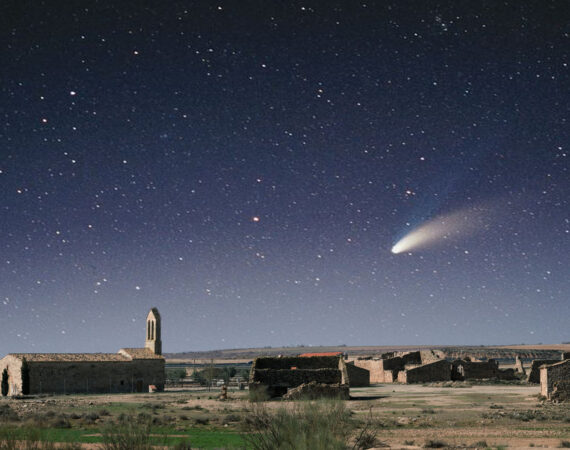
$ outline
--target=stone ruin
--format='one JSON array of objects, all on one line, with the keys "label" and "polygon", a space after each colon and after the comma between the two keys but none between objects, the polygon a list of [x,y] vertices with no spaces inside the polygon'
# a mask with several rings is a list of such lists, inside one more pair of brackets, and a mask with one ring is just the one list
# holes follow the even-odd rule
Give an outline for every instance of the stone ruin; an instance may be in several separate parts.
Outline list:
[{"label": "stone ruin", "polygon": [[349,386],[345,385],[335,385],[320,383],[313,381],[311,382],[302,384],[297,387],[289,389],[287,393],[283,397],[284,400],[311,400],[323,398],[334,398],[349,399]]},{"label": "stone ruin", "polygon": [[336,397],[348,399],[349,376],[346,363],[341,355],[338,356],[286,357],[257,357],[252,364],[249,381],[249,393],[252,400],[269,398],[282,397],[295,388],[300,388],[291,392],[291,396],[296,398],[304,394],[315,397],[319,392],[328,397]]},{"label": "stone ruin", "polygon": [[514,369],[509,369],[501,370],[497,361],[493,359],[489,359],[488,361],[473,361],[467,357],[467,358],[463,360],[459,359],[452,362],[451,379],[455,381],[462,381],[470,379],[489,379],[514,380],[516,377]]},{"label": "stone ruin", "polygon": [[487,379],[491,378],[511,380],[517,378],[513,369],[500,370],[496,360],[481,361],[468,357],[450,362],[445,359],[445,353],[438,351],[416,351],[401,353],[393,352],[382,354],[380,358],[360,358],[354,361],[355,365],[370,371],[370,383],[419,383],[445,381],[462,381],[468,379]]},{"label": "stone ruin", "polygon": [[549,400],[556,401],[570,401],[570,359],[568,359],[555,363],[555,364],[543,365],[540,369],[541,395]]},{"label": "stone ruin", "polygon": [[406,365],[404,371],[399,371],[397,381],[404,384],[417,383],[436,381],[449,381],[451,373],[451,364],[445,360],[437,360],[439,361],[428,362],[424,364],[416,365]]},{"label": "stone ruin", "polygon": [[533,360],[531,367],[529,371],[528,380],[527,378],[528,383],[533,383],[537,384],[541,383],[541,366],[546,365],[550,365],[558,363],[558,362],[570,359],[570,352],[561,352],[561,358],[557,360],[551,359],[543,359]]},{"label": "stone ruin", "polygon": [[444,353],[437,351],[429,351],[423,350],[412,352],[391,352],[382,354],[379,358],[360,358],[354,361],[355,366],[368,370],[370,373],[370,383],[392,383],[396,382],[407,383],[413,383],[450,380],[451,367],[450,363],[444,360]]},{"label": "stone ruin", "polygon": [[515,360],[515,371],[520,374],[524,376],[526,375],[526,372],[523,365],[522,361],[519,356],[520,355],[516,355]]}]

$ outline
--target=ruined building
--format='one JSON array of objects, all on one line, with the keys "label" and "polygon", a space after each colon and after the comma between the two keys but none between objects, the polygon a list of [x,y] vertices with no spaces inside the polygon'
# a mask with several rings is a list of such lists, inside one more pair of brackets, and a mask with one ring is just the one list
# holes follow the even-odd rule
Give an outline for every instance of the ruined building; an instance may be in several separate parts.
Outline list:
[{"label": "ruined building", "polygon": [[570,353],[566,352],[561,352],[561,358],[557,360],[552,359],[546,360],[547,359],[537,360],[533,360],[532,362],[527,381],[530,383],[537,383],[535,384],[541,383],[541,374],[540,370],[541,366],[546,365],[552,365],[565,360],[570,359]]},{"label": "ruined building", "polygon": [[251,369],[249,382],[250,398],[254,399],[267,397],[272,398],[286,396],[289,391],[296,394],[295,388],[301,395],[304,389],[310,389],[314,392],[318,392],[320,396],[338,397],[348,399],[349,393],[349,380],[347,367],[342,356],[314,356],[306,357],[298,356],[296,357],[260,357],[255,359]]},{"label": "ruined building", "polygon": [[438,351],[416,351],[414,352],[397,353],[393,352],[382,354],[380,358],[361,358],[354,361],[356,366],[369,370],[370,374],[370,383],[420,383],[456,380],[496,378],[501,379],[515,379],[514,369],[501,370],[495,360],[481,361],[473,361],[468,357],[451,362],[446,360],[443,353]]},{"label": "ruined building", "polygon": [[157,308],[152,308],[148,314],[146,322],[146,340],[144,348],[124,348],[115,353],[19,353],[9,354],[0,360],[0,373],[7,383],[8,389],[7,395],[54,393],[60,394],[73,393],[148,392],[150,386],[162,391],[165,380],[165,361],[162,355],[161,330],[161,319]]},{"label": "ruined building", "polygon": [[445,381],[450,380],[451,367],[450,363],[442,359],[443,355],[435,351],[393,352],[382,354],[380,358],[370,358],[358,359],[353,362],[355,366],[368,370],[370,374],[370,383],[391,383],[396,382],[409,383],[439,381]]},{"label": "ruined building", "polygon": [[570,401],[570,359],[566,359],[566,360],[552,364],[540,366],[541,395],[545,397],[549,400],[560,401]]},{"label": "ruined building", "polygon": [[462,381],[470,379],[490,379],[492,378],[506,380],[513,380],[516,378],[514,369],[509,369],[501,370],[497,361],[493,359],[489,359],[488,361],[472,361],[468,358],[464,360],[456,360],[452,362],[451,380]]}]

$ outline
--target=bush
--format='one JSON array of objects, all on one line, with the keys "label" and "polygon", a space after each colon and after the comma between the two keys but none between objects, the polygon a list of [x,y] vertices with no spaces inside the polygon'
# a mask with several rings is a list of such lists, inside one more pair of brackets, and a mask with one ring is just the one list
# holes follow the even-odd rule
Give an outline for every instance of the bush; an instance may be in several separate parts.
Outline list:
[{"label": "bush", "polygon": [[351,418],[351,414],[341,401],[330,401],[303,402],[289,410],[282,408],[273,414],[262,406],[255,406],[246,419],[246,428],[248,432],[243,437],[253,450],[338,450],[347,448],[349,441],[354,441],[353,448],[370,448],[367,446],[377,444],[376,435],[367,424],[359,434],[353,438],[355,426]]},{"label": "bush", "polygon": [[7,404],[1,404],[0,407],[0,420],[4,423],[11,421],[18,421],[19,417],[17,413]]},{"label": "bush", "polygon": [[51,427],[53,428],[66,429],[71,428],[71,424],[67,418],[63,416],[61,416],[57,418],[51,423]]},{"label": "bush", "polygon": [[235,414],[229,414],[225,416],[222,423],[227,424],[225,423],[239,422],[241,421],[241,417],[239,415]]},{"label": "bush", "polygon": [[442,441],[434,440],[429,440],[424,444],[424,448],[445,448],[450,446],[446,443]]},{"label": "bush", "polygon": [[109,424],[102,428],[101,431],[103,442],[102,446],[103,450],[152,450],[150,424],[140,424],[133,420],[129,420],[117,425]]},{"label": "bush", "polygon": [[198,425],[207,425],[209,422],[209,418],[204,416],[200,416],[195,418],[195,424]]}]

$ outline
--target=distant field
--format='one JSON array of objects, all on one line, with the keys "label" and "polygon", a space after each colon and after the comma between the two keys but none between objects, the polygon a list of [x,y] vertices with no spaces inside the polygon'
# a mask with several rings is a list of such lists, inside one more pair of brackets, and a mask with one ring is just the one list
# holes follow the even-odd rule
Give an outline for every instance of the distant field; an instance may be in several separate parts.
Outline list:
[{"label": "distant field", "polygon": [[523,344],[519,345],[502,346],[498,346],[494,348],[504,348],[520,350],[553,350],[566,351],[570,352],[570,343],[566,344],[543,344],[527,345]]},{"label": "distant field", "polygon": [[164,355],[170,364],[182,363],[207,364],[214,358],[216,364],[226,364],[245,363],[259,356],[294,355],[309,352],[342,352],[354,357],[363,356],[378,356],[383,353],[395,351],[407,351],[435,349],[444,351],[450,357],[460,357],[467,355],[485,358],[512,359],[517,355],[527,359],[556,359],[561,351],[570,351],[570,344],[542,344],[528,345],[522,344],[520,345],[490,346],[456,346],[450,345],[444,346],[414,345],[398,346],[394,345],[376,346],[328,346],[298,347],[275,347],[236,349],[227,349],[211,351],[197,352],[167,353]]}]

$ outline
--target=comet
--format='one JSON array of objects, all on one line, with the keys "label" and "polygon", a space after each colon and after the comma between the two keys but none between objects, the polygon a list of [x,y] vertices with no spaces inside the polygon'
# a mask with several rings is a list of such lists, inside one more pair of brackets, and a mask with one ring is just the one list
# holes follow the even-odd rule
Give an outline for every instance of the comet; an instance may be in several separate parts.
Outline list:
[{"label": "comet", "polygon": [[483,223],[484,214],[482,209],[476,208],[467,208],[457,211],[436,217],[410,231],[393,246],[391,250],[392,254],[397,254],[430,247],[448,241],[455,240],[459,238],[469,236],[487,227]]}]

